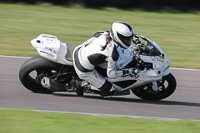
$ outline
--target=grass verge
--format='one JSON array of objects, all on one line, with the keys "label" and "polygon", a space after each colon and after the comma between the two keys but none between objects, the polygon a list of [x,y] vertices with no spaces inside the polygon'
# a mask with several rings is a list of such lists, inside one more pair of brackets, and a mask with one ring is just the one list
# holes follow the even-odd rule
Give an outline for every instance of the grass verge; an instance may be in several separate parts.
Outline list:
[{"label": "grass verge", "polygon": [[159,133],[167,133],[171,132],[176,133],[198,133],[200,129],[200,121],[181,120],[177,121],[158,120],[148,119],[141,119],[126,117],[122,117],[100,116],[94,116],[78,114],[59,113],[41,112],[37,112],[29,110],[16,110],[0,109],[0,132],[5,133],[63,133],[69,132],[78,133],[100,133],[104,132],[105,133],[109,132],[118,133],[134,133],[146,132]]},{"label": "grass verge", "polygon": [[115,21],[124,21],[131,24],[134,27],[135,33],[143,35],[157,42],[164,50],[171,61],[171,67],[195,68],[200,69],[200,24],[199,26],[200,18],[200,12],[192,13],[179,13],[157,12],[152,12],[133,10],[126,11],[112,8],[98,9],[89,9],[81,7],[67,7],[55,6],[48,4],[35,5],[13,4],[0,4],[0,55],[30,56],[34,56],[38,55],[35,49],[31,46],[30,41],[34,38],[43,33],[55,35],[64,42],[68,42],[77,45],[83,42],[92,36],[97,31],[102,31],[109,30],[111,25]]}]

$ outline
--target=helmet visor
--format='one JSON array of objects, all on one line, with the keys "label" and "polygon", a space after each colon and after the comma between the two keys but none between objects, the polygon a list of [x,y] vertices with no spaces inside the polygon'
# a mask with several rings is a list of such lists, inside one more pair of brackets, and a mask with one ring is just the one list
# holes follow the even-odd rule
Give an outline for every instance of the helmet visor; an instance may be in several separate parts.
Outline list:
[{"label": "helmet visor", "polygon": [[117,34],[122,43],[124,43],[128,48],[131,44],[133,39],[133,35],[132,35],[128,37],[122,35],[117,32]]}]

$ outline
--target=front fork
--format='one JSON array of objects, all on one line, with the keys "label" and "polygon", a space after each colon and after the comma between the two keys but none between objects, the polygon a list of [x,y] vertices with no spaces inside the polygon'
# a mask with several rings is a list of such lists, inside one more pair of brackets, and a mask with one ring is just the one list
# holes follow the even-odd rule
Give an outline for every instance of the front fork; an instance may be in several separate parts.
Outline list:
[{"label": "front fork", "polygon": [[157,81],[153,81],[152,84],[152,89],[156,92],[158,92],[158,86]]}]

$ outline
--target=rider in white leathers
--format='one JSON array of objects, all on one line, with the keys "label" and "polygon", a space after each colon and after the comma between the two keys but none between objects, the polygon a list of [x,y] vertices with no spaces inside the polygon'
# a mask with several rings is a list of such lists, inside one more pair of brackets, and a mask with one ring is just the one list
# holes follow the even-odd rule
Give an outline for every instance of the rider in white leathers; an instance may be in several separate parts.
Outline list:
[{"label": "rider in white leathers", "polygon": [[101,90],[101,95],[105,98],[111,97],[114,94],[115,90],[114,86],[95,70],[95,66],[97,66],[102,63],[107,62],[107,76],[110,78],[116,78],[121,77],[127,75],[135,75],[135,73],[134,69],[125,69],[117,70],[116,67],[116,63],[119,57],[119,52],[118,54],[117,47],[119,46],[122,48],[126,49],[131,45],[133,37],[133,28],[128,24],[124,22],[114,22],[111,27],[111,28],[109,32],[105,32],[92,42],[84,43],[83,44],[76,47],[73,53],[73,61],[75,69],[76,72],[80,79],[82,79],[88,82],[100,90]]}]

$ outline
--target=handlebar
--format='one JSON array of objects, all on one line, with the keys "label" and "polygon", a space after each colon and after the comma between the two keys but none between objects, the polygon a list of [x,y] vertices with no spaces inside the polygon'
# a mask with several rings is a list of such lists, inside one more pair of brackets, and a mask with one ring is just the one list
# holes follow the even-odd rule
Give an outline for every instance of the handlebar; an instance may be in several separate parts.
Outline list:
[{"label": "handlebar", "polygon": [[147,50],[148,48],[145,44],[145,43],[140,40],[142,39],[140,39],[141,38],[146,41],[148,41],[147,38],[141,35],[140,36],[140,38],[139,37],[137,34],[134,34],[133,37],[133,43],[136,44],[136,45],[138,49],[138,50],[143,51]]}]

